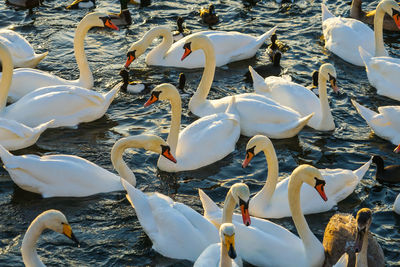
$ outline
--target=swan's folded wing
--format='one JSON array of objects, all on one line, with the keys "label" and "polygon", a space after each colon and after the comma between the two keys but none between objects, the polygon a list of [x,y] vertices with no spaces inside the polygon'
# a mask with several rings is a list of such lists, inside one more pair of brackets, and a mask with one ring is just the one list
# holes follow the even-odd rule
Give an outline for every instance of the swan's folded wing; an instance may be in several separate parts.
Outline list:
[{"label": "swan's folded wing", "polygon": [[8,47],[12,57],[18,58],[22,58],[33,57],[31,56],[35,54],[34,50],[30,44],[29,44],[25,38],[16,32],[11,30],[0,30],[0,41]]},{"label": "swan's folded wing", "polygon": [[392,127],[394,129],[400,133],[400,106],[385,106],[383,107],[379,107],[378,110],[381,115],[386,119],[387,123],[387,125]]},{"label": "swan's folded wing", "polygon": [[[33,133],[31,128],[28,127],[23,124],[17,122],[17,121],[0,118],[0,131],[3,130],[9,131],[10,132],[16,135],[21,138],[25,138],[29,136]],[[0,138],[1,140],[1,136]]]},{"label": "swan's folded wing", "polygon": [[72,94],[82,97],[96,105],[102,105],[104,100],[104,99],[103,95],[95,91],[86,89],[87,88],[74,87],[74,89],[69,91],[70,94]]},{"label": "swan's folded wing", "polygon": [[206,248],[201,254],[198,258],[194,264],[194,267],[204,267],[219,266],[221,249],[221,243],[214,243]]}]

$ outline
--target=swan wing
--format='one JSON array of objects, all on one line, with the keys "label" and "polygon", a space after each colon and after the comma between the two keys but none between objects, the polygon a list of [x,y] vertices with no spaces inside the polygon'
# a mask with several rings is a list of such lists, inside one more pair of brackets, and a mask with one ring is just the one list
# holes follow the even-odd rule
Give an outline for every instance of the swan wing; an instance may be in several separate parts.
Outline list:
[{"label": "swan wing", "polygon": [[14,31],[5,29],[1,29],[3,30],[0,30],[0,42],[7,46],[7,47],[11,54],[13,58],[27,58],[32,57],[35,53],[34,49],[24,37],[18,33]]},{"label": "swan wing", "polygon": [[399,133],[400,133],[400,106],[385,106],[383,107],[379,107],[378,110],[381,115],[386,119],[386,125],[390,126],[394,129]]},{"label": "swan wing", "polygon": [[[4,119],[6,118],[0,118],[0,133],[3,131],[7,131],[21,138],[25,138],[33,134],[33,132],[32,128],[28,127],[25,125],[14,120]],[[0,142],[4,135],[0,134]]]}]

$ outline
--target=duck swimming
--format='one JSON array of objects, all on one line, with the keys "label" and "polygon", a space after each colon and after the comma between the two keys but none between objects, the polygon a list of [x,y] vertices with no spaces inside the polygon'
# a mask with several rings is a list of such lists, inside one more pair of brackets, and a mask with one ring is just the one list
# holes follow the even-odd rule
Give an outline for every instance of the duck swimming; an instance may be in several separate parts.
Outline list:
[{"label": "duck swimming", "polygon": [[[384,163],[383,158],[377,155],[373,155],[372,162],[376,164],[377,168],[375,179],[380,183],[396,183],[400,182],[400,165],[396,165],[384,166]],[[398,145],[398,147],[396,149],[400,147]]]},{"label": "duck swimming", "polygon": [[95,6],[95,0],[75,0],[74,2],[66,7],[68,9],[72,9],[89,8],[94,8]]},{"label": "duck swimming", "polygon": [[120,13],[109,13],[108,15],[111,19],[112,23],[113,23],[118,26],[123,26],[130,25],[132,24],[132,20],[131,15],[127,6],[128,2],[128,0],[120,0],[120,5],[121,5],[120,9]]},{"label": "duck swimming", "polygon": [[210,26],[217,24],[219,22],[219,18],[215,11],[215,6],[212,4],[210,4],[208,8],[204,8],[204,7],[200,9],[200,16],[202,20],[202,22],[209,25]]},{"label": "duck swimming", "polygon": [[173,36],[173,38],[174,42],[178,41],[184,37],[192,33],[191,32],[191,31],[186,28],[183,27],[183,23],[184,21],[183,17],[179,16],[177,19],[177,25],[178,29],[177,30],[172,32]]}]

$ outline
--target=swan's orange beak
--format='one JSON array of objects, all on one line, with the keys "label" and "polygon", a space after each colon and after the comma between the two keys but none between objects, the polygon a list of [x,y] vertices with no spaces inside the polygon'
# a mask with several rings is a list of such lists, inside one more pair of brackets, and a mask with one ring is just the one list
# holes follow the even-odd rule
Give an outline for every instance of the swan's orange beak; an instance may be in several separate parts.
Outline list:
[{"label": "swan's orange beak", "polygon": [[400,29],[400,12],[396,10],[393,10],[393,16],[392,16],[398,28]]},{"label": "swan's orange beak", "polygon": [[106,26],[114,30],[120,31],[119,30],[119,28],[109,19],[107,19],[105,23],[104,22],[105,26]]},{"label": "swan's orange beak", "polygon": [[158,102],[158,98],[154,92],[153,92],[150,97],[144,105],[144,107],[147,107],[152,104],[156,102],[157,100]]},{"label": "swan's orange beak", "polygon": [[188,48],[185,48],[184,54],[183,55],[181,59],[181,61],[182,61],[193,52]]},{"label": "swan's orange beak", "polygon": [[242,168],[246,168],[254,156],[254,153],[252,151],[248,150],[246,151],[246,155],[244,160],[242,164]]},{"label": "swan's orange beak", "polygon": [[71,226],[68,224],[64,224],[63,222],[63,234],[72,240],[79,245],[79,242],[72,231]]},{"label": "swan's orange beak", "polygon": [[170,147],[168,146],[163,146],[162,144],[162,155],[166,158],[175,163],[177,163],[176,159],[173,157],[170,151]]},{"label": "swan's orange beak", "polygon": [[395,153],[399,153],[400,151],[400,145],[398,145],[394,150]]},{"label": "swan's orange beak", "polygon": [[324,190],[325,182],[324,180],[321,180],[317,178],[315,178],[316,182],[315,188],[320,195],[323,200],[326,201],[329,199],[327,197]]},{"label": "swan's orange beak", "polygon": [[249,226],[251,223],[251,221],[248,209],[248,201],[246,202],[239,198],[239,203],[241,211],[243,222],[246,226]]},{"label": "swan's orange beak", "polygon": [[132,50],[134,51],[129,51],[127,54],[127,60],[125,64],[125,68],[128,68],[130,65],[135,59],[136,58],[135,55],[136,50]]}]

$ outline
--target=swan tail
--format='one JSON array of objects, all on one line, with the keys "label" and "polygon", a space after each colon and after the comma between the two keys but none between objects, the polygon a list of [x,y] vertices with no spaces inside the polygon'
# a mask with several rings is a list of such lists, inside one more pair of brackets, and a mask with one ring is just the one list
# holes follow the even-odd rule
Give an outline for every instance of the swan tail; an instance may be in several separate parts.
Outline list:
[{"label": "swan tail", "polygon": [[322,21],[324,21],[329,18],[335,17],[328,9],[324,3],[321,4],[322,14]]},{"label": "swan tail", "polygon": [[274,27],[257,38],[256,42],[261,46],[267,39],[271,37],[272,34],[274,34],[277,28],[277,26]]},{"label": "swan tail", "polygon": [[198,191],[199,191],[200,200],[201,200],[204,212],[204,216],[207,217],[207,214],[215,213],[216,212],[220,212],[220,209],[214,201],[206,194],[205,194],[203,190],[199,189]]},{"label": "swan tail", "polygon": [[296,128],[300,127],[301,130],[307,123],[308,123],[315,113],[314,112],[304,117],[299,120],[299,126]]},{"label": "swan tail", "polygon": [[38,54],[34,54],[36,55],[32,58],[24,62],[25,67],[30,68],[35,68],[39,63],[42,60],[48,55],[48,51],[44,52],[46,53]]},{"label": "swan tail", "polygon": [[270,92],[270,90],[267,85],[264,78],[255,71],[252,66],[249,65],[249,69],[253,82],[253,87],[256,93],[257,92]]},{"label": "swan tail", "polygon": [[43,123],[34,128],[35,132],[40,134],[42,133],[48,128],[55,122],[55,119],[54,119],[52,120],[51,120],[45,123]]},{"label": "swan tail", "polygon": [[120,87],[118,83],[117,85],[113,87],[110,91],[105,94],[105,99],[107,103],[111,103],[115,97],[116,95],[119,91],[121,87]]},{"label": "swan tail", "polygon": [[141,225],[145,231],[148,236],[152,239],[158,230],[154,216],[147,196],[140,190],[136,188],[129,183],[125,179],[121,178],[121,182],[127,193],[126,197],[134,209]]},{"label": "swan tail", "polygon": [[358,49],[361,57],[365,65],[369,65],[368,64],[370,61],[372,57],[372,55],[367,51],[360,46],[359,45]]},{"label": "swan tail", "polygon": [[236,97],[233,95],[230,100],[229,104],[226,109],[225,113],[230,115],[229,118],[236,121],[238,124],[240,120],[240,118],[237,111],[236,106]]},{"label": "swan tail", "polygon": [[357,110],[360,115],[368,122],[369,122],[374,119],[372,118],[377,115],[377,113],[359,104],[354,100],[352,99],[351,101],[353,105]]},{"label": "swan tail", "polygon": [[353,171],[353,173],[357,176],[358,182],[363,178],[365,174],[368,170],[372,162],[372,156],[371,159],[356,170]]},{"label": "swan tail", "polygon": [[7,168],[12,168],[12,163],[14,156],[13,154],[12,154],[6,149],[1,145],[0,146],[0,158],[2,161],[6,169]]}]

